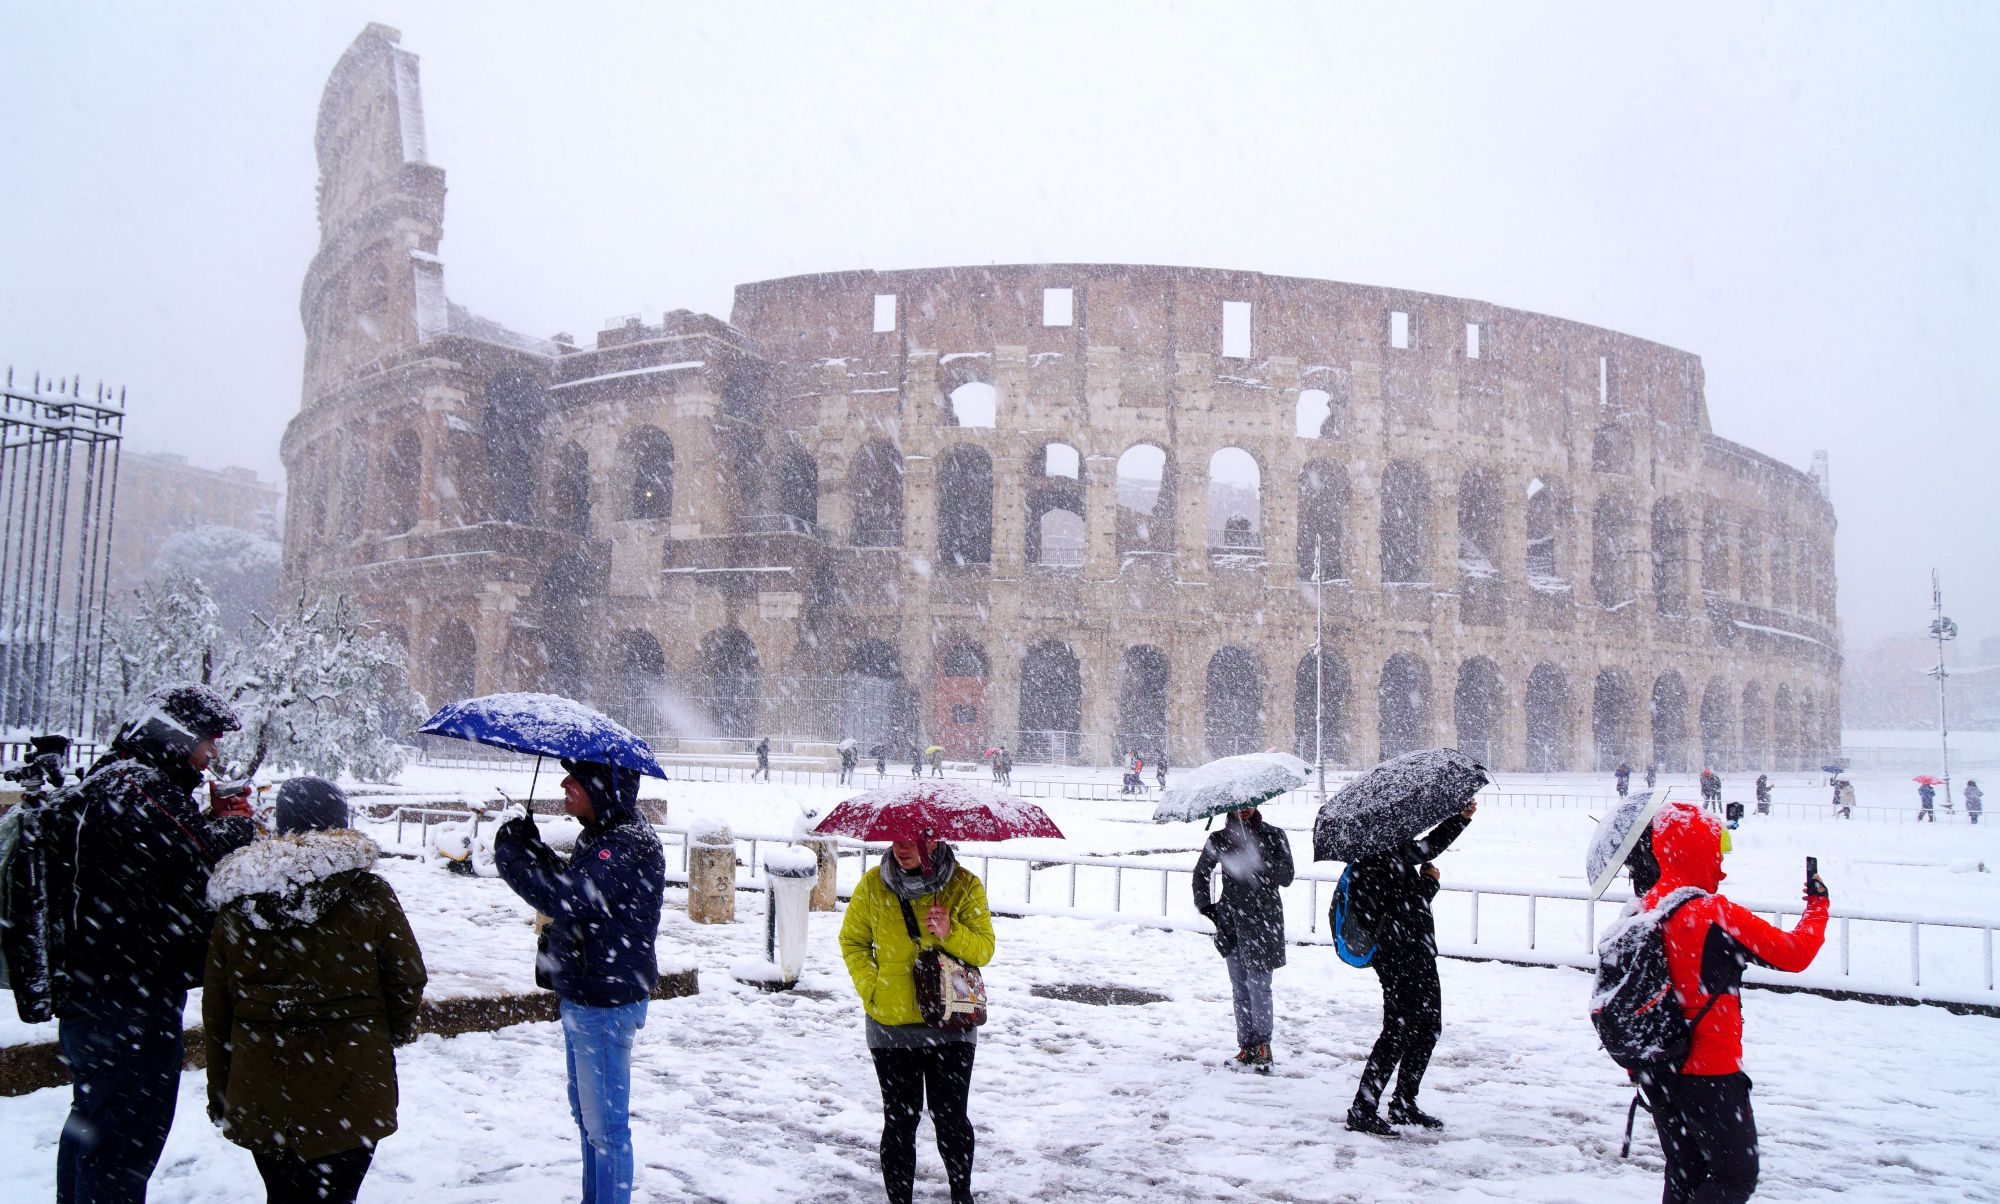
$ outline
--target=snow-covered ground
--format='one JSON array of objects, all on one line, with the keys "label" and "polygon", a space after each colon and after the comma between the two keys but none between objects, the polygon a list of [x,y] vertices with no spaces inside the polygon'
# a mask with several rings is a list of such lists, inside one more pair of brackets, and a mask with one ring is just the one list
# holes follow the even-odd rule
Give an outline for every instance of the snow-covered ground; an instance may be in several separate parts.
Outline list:
[{"label": "snow-covered ground", "polygon": [[[1221,1068],[1232,1047],[1227,980],[1205,937],[1125,919],[998,918],[999,952],[989,973],[994,1017],[982,1036],[973,1101],[982,1200],[1640,1200],[1657,1198],[1659,1160],[1643,1115],[1633,1159],[1616,1158],[1628,1095],[1582,1014],[1589,980],[1576,971],[1453,961],[1442,963],[1448,1021],[1424,1098],[1450,1128],[1386,1141],[1346,1133],[1339,1125],[1380,1015],[1373,975],[1343,966],[1324,947],[1298,947],[1278,977],[1278,1074],[1267,1079]],[[663,961],[699,967],[701,995],[656,1005],[636,1051],[634,1113],[644,1200],[878,1200],[874,1150],[880,1106],[855,1004],[834,946],[838,915],[815,914],[804,991],[768,996],[730,980],[729,965],[762,954],[761,902],[742,894],[735,926],[693,926],[672,889],[660,942]],[[1992,1084],[2000,1065],[2000,1019],[1761,992],[1747,996],[1749,1072],[1757,1080],[1766,1200],[2000,1200]],[[556,1025],[536,1024],[450,1039],[427,1037],[401,1054],[403,1132],[383,1145],[364,1201],[543,1202],[573,1193],[577,1160]],[[1982,916],[2000,913],[1995,875],[1964,866],[2000,863],[2000,840],[1983,827],[1793,818],[1746,824],[1728,864],[1732,893],[1779,902],[1795,898],[1802,854],[1817,853],[1838,905],[1906,906]],[[435,864],[390,857],[381,866],[409,909],[439,995],[525,989],[530,980],[528,912],[499,882],[444,874]],[[1571,887],[1579,882],[1590,807],[1494,806],[1441,861],[1447,880]],[[234,1201],[255,1193],[251,1160],[205,1124],[199,1074],[189,1074],[153,1200]],[[1204,835],[1199,825],[1149,825],[1150,800],[1047,803],[1071,839],[1034,845],[1049,854],[1146,854],[1151,861],[1185,863]],[[48,1199],[66,1088],[0,1101],[0,1199]],[[833,788],[674,783],[663,786],[678,824],[703,813],[727,818],[740,832],[789,832],[801,804],[822,805],[847,793]],[[417,769],[403,783],[420,796],[521,794],[515,775]],[[1136,987],[1167,997],[1147,1005],[1097,1007],[1032,993],[1071,983]],[[942,1175],[925,1129],[920,1199],[943,1200]],[[1522,781],[1548,793],[1602,791],[1599,778]],[[1017,864],[994,862],[995,897],[1019,891]],[[1306,827],[1311,807],[1287,802],[1272,811],[1285,826]],[[1779,795],[1825,793],[1802,774]],[[1056,866],[1036,886],[1059,904]],[[1458,919],[1446,910],[1440,932],[1450,946]],[[1181,915],[1185,878],[1175,878],[1171,907]]]}]

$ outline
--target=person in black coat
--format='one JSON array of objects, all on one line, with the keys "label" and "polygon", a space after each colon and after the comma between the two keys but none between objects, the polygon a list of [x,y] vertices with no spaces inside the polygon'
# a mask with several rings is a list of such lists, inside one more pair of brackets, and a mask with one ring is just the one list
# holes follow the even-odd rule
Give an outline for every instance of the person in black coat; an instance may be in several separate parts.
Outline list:
[{"label": "person in black coat", "polygon": [[216,800],[204,815],[191,797],[216,753],[216,740],[241,725],[226,701],[207,686],[182,683],[149,695],[142,715],[124,727],[66,805],[80,810],[73,863],[71,914],[65,945],[48,953],[61,985],[54,995],[62,1055],[73,1076],[73,1102],[58,1145],[57,1198],[63,1202],[142,1200],[173,1120],[183,1058],[183,1013],[188,988],[201,984],[215,914],[205,899],[209,875],[215,863],[256,836],[246,802]]},{"label": "person in black coat", "polygon": [[558,996],[566,1046],[572,1112],[583,1140],[583,1199],[629,1199],[635,1172],[629,1118],[631,1049],[658,978],[655,944],[663,902],[665,867],[661,842],[638,810],[638,772],[627,768],[565,759],[565,812],[583,821],[583,831],[567,861],[549,849],[532,817],[516,816],[495,832],[494,860],[501,877],[522,898],[551,919],[539,940],[535,982]]},{"label": "person in black coat", "polygon": [[[1272,1063],[1270,1045],[1274,1025],[1271,983],[1273,970],[1286,964],[1286,943],[1281,889],[1294,881],[1294,865],[1287,835],[1276,826],[1264,824],[1255,806],[1231,812],[1223,827],[1208,838],[1192,874],[1195,908],[1216,925],[1215,944],[1226,961],[1231,982],[1239,1051],[1233,1061],[1267,1074]],[[1218,866],[1223,873],[1219,897],[1211,903],[1210,879]]]},{"label": "person in black coat", "polygon": [[[1345,1124],[1351,1130],[1388,1136],[1391,1124],[1412,1124],[1435,1129],[1444,1123],[1417,1107],[1417,1094],[1441,1029],[1441,995],[1431,902],[1440,888],[1439,874],[1430,860],[1445,851],[1468,826],[1477,808],[1477,801],[1468,801],[1462,812],[1437,825],[1428,835],[1354,861],[1350,895],[1359,919],[1378,941],[1371,965],[1377,972],[1383,994],[1383,1025],[1368,1060]],[[1393,1072],[1397,1080],[1386,1123],[1378,1113],[1379,1100]]]},{"label": "person in black coat", "polygon": [[1933,786],[1927,782],[1919,783],[1918,791],[1920,802],[1919,821],[1928,820],[1935,823],[1935,812],[1934,808],[1935,790]]}]

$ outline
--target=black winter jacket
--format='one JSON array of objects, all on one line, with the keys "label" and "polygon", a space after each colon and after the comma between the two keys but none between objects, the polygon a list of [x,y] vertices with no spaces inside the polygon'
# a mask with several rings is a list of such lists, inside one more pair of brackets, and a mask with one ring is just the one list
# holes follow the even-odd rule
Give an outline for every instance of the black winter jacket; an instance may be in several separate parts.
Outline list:
[{"label": "black winter jacket", "polygon": [[[1195,866],[1193,877],[1194,906],[1217,925],[1219,950],[1238,956],[1252,969],[1270,969],[1286,965],[1287,955],[1281,889],[1294,881],[1294,862],[1285,832],[1268,822],[1252,829],[1234,818],[1209,837]],[[1217,867],[1223,872],[1219,900],[1210,902],[1210,879]]]},{"label": "black winter jacket", "polygon": [[72,911],[64,957],[69,993],[64,1015],[89,1010],[95,1005],[129,1006],[162,1001],[201,983],[215,916],[205,899],[210,872],[217,860],[254,839],[256,827],[247,817],[204,818],[190,797],[200,775],[184,764],[164,769],[137,759],[124,758],[101,765],[76,787],[82,818],[77,831]]},{"label": "black winter jacket", "polygon": [[630,799],[624,799],[585,826],[567,862],[539,839],[523,839],[509,821],[496,835],[495,862],[501,877],[525,900],[553,920],[539,937],[536,983],[568,1001],[594,1007],[622,1006],[650,997],[658,978],[655,944],[661,916],[665,873],[664,854],[657,836]]},{"label": "black winter jacket", "polygon": [[1393,953],[1418,953],[1435,958],[1437,952],[1430,903],[1440,888],[1439,883],[1422,872],[1421,866],[1446,850],[1471,822],[1465,816],[1453,816],[1440,823],[1426,835],[1353,862],[1354,877],[1350,885],[1351,905],[1363,927],[1373,932],[1381,949]]}]

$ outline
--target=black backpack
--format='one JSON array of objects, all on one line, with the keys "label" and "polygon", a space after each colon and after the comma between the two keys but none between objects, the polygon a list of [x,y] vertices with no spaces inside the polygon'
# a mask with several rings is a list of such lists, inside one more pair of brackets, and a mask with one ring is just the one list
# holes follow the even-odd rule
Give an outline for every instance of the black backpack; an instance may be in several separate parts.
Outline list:
[{"label": "black backpack", "polygon": [[1664,944],[1664,924],[1680,907],[1706,894],[1697,887],[1683,887],[1669,894],[1658,907],[1626,917],[1611,928],[1597,946],[1598,965],[1591,1003],[1591,1018],[1605,1050],[1620,1067],[1635,1075],[1675,1073],[1688,1057],[1695,1029],[1719,996],[1712,996],[1691,1021],[1684,1015],[1670,977]]},{"label": "black backpack", "polygon": [[25,802],[8,814],[11,837],[0,850],[0,891],[5,893],[5,907],[0,909],[0,960],[5,962],[0,982],[12,989],[21,1021],[36,1024],[56,1017],[68,995],[64,953],[72,910],[77,839],[84,807],[81,782],[32,803]]}]

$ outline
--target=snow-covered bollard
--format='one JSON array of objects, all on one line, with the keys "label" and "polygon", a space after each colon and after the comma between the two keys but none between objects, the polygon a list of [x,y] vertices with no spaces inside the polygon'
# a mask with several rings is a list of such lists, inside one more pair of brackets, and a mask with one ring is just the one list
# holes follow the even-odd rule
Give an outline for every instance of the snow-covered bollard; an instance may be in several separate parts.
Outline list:
[{"label": "snow-covered bollard", "polygon": [[688,913],[690,920],[698,923],[721,924],[734,923],[736,853],[733,834],[725,822],[703,816],[692,822],[687,836],[689,853]]},{"label": "snow-covered bollard", "polygon": [[764,867],[767,884],[767,951],[780,969],[782,984],[788,987],[797,981],[805,960],[809,912],[809,897],[815,893],[814,886],[820,870],[820,859],[814,850],[795,846],[772,850],[765,856]]}]

